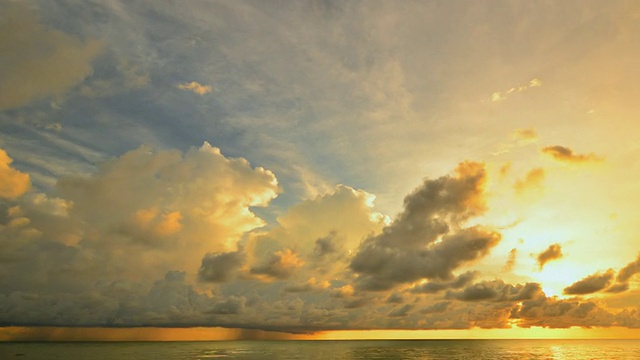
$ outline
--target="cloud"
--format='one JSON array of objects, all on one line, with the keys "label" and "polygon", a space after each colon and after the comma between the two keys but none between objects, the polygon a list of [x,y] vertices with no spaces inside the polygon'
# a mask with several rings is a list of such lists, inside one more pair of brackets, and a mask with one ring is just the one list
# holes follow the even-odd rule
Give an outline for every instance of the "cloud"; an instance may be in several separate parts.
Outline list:
[{"label": "cloud", "polygon": [[503,178],[508,174],[511,169],[512,164],[510,163],[512,162],[508,162],[504,164],[499,168],[499,173],[502,178]]},{"label": "cloud", "polygon": [[410,310],[413,309],[414,305],[409,304],[405,304],[398,308],[393,310],[386,315],[389,317],[403,317],[407,316]]},{"label": "cloud", "polygon": [[362,244],[350,264],[351,269],[359,274],[357,282],[359,288],[367,290],[386,290],[403,283],[409,283],[422,279],[434,279],[447,280],[453,277],[452,271],[463,265],[486,255],[500,240],[500,234],[480,226],[463,228],[462,224],[469,218],[483,213],[486,207],[483,196],[483,189],[486,178],[484,166],[479,163],[465,162],[456,167],[455,176],[445,176],[435,180],[427,180],[416,190],[405,198],[404,209],[391,224],[385,227],[381,234],[367,238]]},{"label": "cloud", "polygon": [[626,282],[630,279],[636,274],[640,273],[640,254],[634,261],[629,263],[621,269],[619,271],[616,278],[617,282]]},{"label": "cloud", "polygon": [[517,193],[522,193],[527,190],[541,187],[545,177],[545,173],[544,169],[540,168],[534,168],[527,173],[523,179],[517,179],[514,185],[514,188]]},{"label": "cloud", "polygon": [[94,74],[90,80],[80,87],[79,93],[84,96],[92,98],[113,96],[123,92],[137,89],[141,89],[147,86],[150,81],[150,75],[147,69],[132,63],[122,58],[117,58],[116,70],[118,71],[118,77],[108,72],[107,76],[101,73]]},{"label": "cloud", "polygon": [[516,261],[517,250],[518,249],[514,248],[509,251],[509,253],[508,258],[502,270],[506,272],[508,272],[512,270],[514,266]]},{"label": "cloud", "polygon": [[426,307],[420,310],[420,313],[424,314],[441,313],[445,312],[451,303],[450,301],[442,301]]},{"label": "cloud", "polygon": [[17,170],[10,166],[13,160],[9,156],[4,150],[0,148],[0,198],[9,199],[14,199],[19,197],[28,191],[31,186],[30,176]]},{"label": "cloud", "polygon": [[102,42],[92,39],[83,41],[58,30],[48,28],[38,23],[36,15],[21,2],[3,1],[3,12],[0,18],[0,51],[3,55],[3,64],[0,73],[0,110],[19,108],[37,100],[61,96],[92,74],[92,62],[102,50]]},{"label": "cloud", "polygon": [[535,128],[525,128],[521,129],[518,129],[514,131],[511,135],[512,138],[517,141],[521,143],[526,144],[534,142],[538,140],[538,135]]},{"label": "cloud", "polygon": [[198,273],[199,279],[206,282],[223,282],[231,280],[232,277],[243,264],[244,260],[244,255],[242,251],[234,251],[236,252],[210,253],[206,254],[203,259]]},{"label": "cloud", "polygon": [[539,79],[535,78],[531,80],[526,84],[520,85],[509,89],[505,91],[495,92],[492,95],[490,99],[493,102],[499,102],[503,101],[513,94],[517,93],[521,93],[529,89],[534,87],[538,87],[542,86],[542,82]]},{"label": "cloud", "polygon": [[597,292],[602,290],[608,287],[613,279],[615,274],[613,270],[609,268],[609,270],[603,273],[597,273],[586,277],[565,288],[563,291],[564,294],[569,295],[585,295]]},{"label": "cloud", "polygon": [[277,251],[271,255],[271,257],[265,262],[256,266],[251,268],[250,273],[258,275],[266,275],[266,276],[278,279],[287,279],[300,267],[305,263],[302,260],[298,258],[297,254],[288,248],[282,251]]},{"label": "cloud", "polygon": [[539,270],[542,270],[545,265],[550,261],[559,259],[563,257],[561,246],[558,244],[552,244],[546,249],[542,252],[538,254],[537,259],[537,263],[539,267]]},{"label": "cloud", "polygon": [[576,163],[591,162],[600,161],[603,159],[593,153],[585,154],[575,154],[571,148],[558,145],[554,146],[549,146],[542,148],[542,152],[551,156],[556,160],[560,161]]},{"label": "cloud", "polygon": [[321,291],[327,289],[331,287],[331,283],[326,280],[319,282],[315,277],[311,277],[306,283],[302,284],[291,284],[284,287],[283,290],[284,292],[293,293],[299,293],[313,291]]},{"label": "cloud", "polygon": [[207,314],[232,315],[239,314],[243,312],[245,308],[246,304],[246,298],[242,297],[231,296],[227,298],[212,305],[209,309],[204,312]]},{"label": "cloud", "polygon": [[605,288],[605,292],[610,293],[619,293],[627,291],[629,288],[629,284],[627,283],[619,283],[609,286],[606,290]]},{"label": "cloud", "polygon": [[327,236],[319,238],[315,241],[315,245],[313,251],[313,256],[320,258],[324,258],[324,257],[338,252],[337,246],[335,243],[335,238],[338,234],[334,231]]},{"label": "cloud", "polygon": [[454,279],[454,280],[446,282],[440,281],[433,281],[418,285],[411,288],[411,292],[416,293],[434,294],[447,289],[457,289],[461,288],[465,286],[475,279],[478,274],[472,271],[467,271]]},{"label": "cloud", "polygon": [[[276,177],[269,171],[259,167],[253,168],[245,159],[228,159],[219,150],[205,143],[202,147],[191,149],[185,153],[173,150],[156,151],[142,147],[100,164],[95,172],[89,176],[68,176],[60,179],[56,186],[58,198],[41,196],[27,199],[19,203],[18,210],[8,215],[11,219],[23,217],[28,220],[23,226],[0,230],[0,237],[7,237],[0,258],[15,259],[4,271],[18,274],[3,282],[2,286],[8,289],[24,289],[42,282],[41,288],[76,288],[95,283],[97,278],[107,281],[157,278],[171,270],[182,270],[194,275],[203,264],[202,276],[212,281],[224,279],[225,275],[216,273],[216,264],[221,258],[202,257],[209,253],[219,254],[237,249],[237,242],[245,233],[263,225],[264,221],[256,216],[249,208],[265,206],[279,193]],[[36,257],[39,264],[38,271],[28,271],[29,265]],[[67,272],[76,274],[72,284],[68,282]],[[68,269],[60,272],[61,264]]]},{"label": "cloud", "polygon": [[[284,331],[294,333],[339,329],[426,329],[521,326],[579,324],[615,324],[621,317],[590,302],[556,304],[560,300],[546,297],[537,283],[510,284],[500,279],[486,280],[482,273],[464,268],[482,258],[500,241],[500,233],[472,222],[485,213],[484,185],[487,179],[483,163],[461,163],[453,174],[426,181],[406,197],[403,209],[391,224],[373,208],[373,195],[340,184],[326,194],[302,201],[286,210],[267,228],[251,208],[268,204],[280,191],[275,175],[242,159],[226,158],[218,149],[206,144],[186,152],[138,148],[101,164],[91,175],[66,176],[58,182],[56,197],[29,195],[16,199],[16,205],[0,211],[0,309],[3,325],[102,326],[211,326]],[[539,314],[565,311],[565,306],[571,309],[549,321]],[[638,317],[630,313],[624,324],[635,325]]]},{"label": "cloud", "polygon": [[301,202],[291,207],[276,219],[276,224],[267,231],[253,233],[247,239],[245,250],[247,254],[248,275],[254,274],[269,269],[268,263],[279,260],[274,258],[274,253],[292,251],[303,264],[301,268],[291,274],[290,281],[296,284],[307,281],[311,277],[315,277],[319,283],[343,277],[351,254],[357,249],[360,243],[367,235],[379,232],[384,223],[384,217],[373,210],[373,196],[361,190],[357,190],[343,185],[339,185],[327,193]]},{"label": "cloud", "polygon": [[448,291],[446,297],[448,299],[454,299],[462,301],[477,301],[516,302],[526,300],[530,300],[542,294],[541,286],[536,283],[528,283],[524,285],[513,285],[504,283],[502,280],[494,280],[492,281],[486,281],[470,285],[459,291]]},{"label": "cloud", "polygon": [[640,320],[637,315],[630,314],[622,312],[617,314],[611,313],[594,302],[571,299],[560,299],[553,297],[547,297],[543,295],[530,300],[523,301],[521,305],[512,310],[511,318],[516,320],[519,327],[528,328],[534,326],[552,328],[568,328],[574,326],[588,327],[597,326],[612,326],[624,323],[628,326],[636,326],[640,325]]},{"label": "cloud", "polygon": [[203,85],[197,82],[193,81],[194,82],[186,83],[182,83],[177,85],[178,88],[182,90],[190,91],[194,93],[202,96],[212,91],[212,87],[207,85]]}]

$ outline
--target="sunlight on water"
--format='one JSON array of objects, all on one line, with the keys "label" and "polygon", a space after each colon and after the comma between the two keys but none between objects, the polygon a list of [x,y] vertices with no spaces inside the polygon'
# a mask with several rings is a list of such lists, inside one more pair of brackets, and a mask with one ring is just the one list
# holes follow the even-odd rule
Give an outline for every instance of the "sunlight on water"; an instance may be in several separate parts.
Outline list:
[{"label": "sunlight on water", "polygon": [[611,359],[616,360],[640,358],[640,340],[434,340],[432,341],[234,341],[212,342],[141,342],[119,343],[0,343],[0,359],[72,360],[91,359],[97,360],[116,359],[122,360],[147,359],[182,360],[229,359],[331,359],[346,360],[369,359],[508,359],[518,360],[531,359]]}]

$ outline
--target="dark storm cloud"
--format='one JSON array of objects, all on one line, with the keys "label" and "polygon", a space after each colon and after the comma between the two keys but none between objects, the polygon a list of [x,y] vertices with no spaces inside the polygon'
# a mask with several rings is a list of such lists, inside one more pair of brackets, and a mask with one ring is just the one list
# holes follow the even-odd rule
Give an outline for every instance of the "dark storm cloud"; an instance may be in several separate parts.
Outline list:
[{"label": "dark storm cloud", "polygon": [[567,295],[584,295],[593,293],[598,292],[608,287],[613,279],[615,274],[613,270],[610,269],[603,273],[598,273],[590,275],[582,279],[567,287],[562,292]]},{"label": "dark storm cloud", "polygon": [[208,282],[224,282],[230,280],[235,272],[242,266],[245,256],[241,250],[236,252],[216,253],[209,253],[205,255],[198,271],[198,276],[201,281]]},{"label": "dark storm cloud", "polygon": [[208,314],[227,315],[232,315],[239,314],[244,311],[246,302],[246,298],[242,297],[230,296],[224,300],[216,303],[209,309],[204,312]]},{"label": "dark storm cloud", "polygon": [[363,242],[350,265],[351,269],[360,275],[357,281],[358,287],[365,290],[378,291],[389,289],[398,284],[412,282],[424,278],[431,279],[448,280],[453,277],[452,271],[463,265],[486,255],[500,241],[500,234],[480,226],[462,227],[463,223],[471,217],[482,213],[485,209],[483,189],[486,178],[486,171],[481,163],[464,162],[457,167],[455,176],[445,176],[435,180],[427,180],[416,190],[405,198],[403,211],[392,224],[384,228],[380,235],[370,237]]},{"label": "dark storm cloud", "polygon": [[542,148],[542,152],[551,156],[556,160],[560,161],[577,163],[595,161],[600,161],[603,159],[598,156],[592,153],[586,154],[577,154],[572,151],[574,150],[564,146],[557,145],[553,146],[549,146]]},{"label": "dark storm cloud", "polygon": [[539,267],[539,270],[542,270],[545,264],[546,264],[550,261],[559,259],[563,257],[562,251],[561,250],[561,246],[558,244],[551,244],[547,249],[540,253],[537,257],[537,263]]}]

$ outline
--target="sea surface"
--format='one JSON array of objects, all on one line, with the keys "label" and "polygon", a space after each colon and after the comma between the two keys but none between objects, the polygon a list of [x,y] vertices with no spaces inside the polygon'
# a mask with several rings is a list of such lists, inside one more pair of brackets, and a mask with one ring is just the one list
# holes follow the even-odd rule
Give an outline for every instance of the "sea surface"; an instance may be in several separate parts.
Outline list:
[{"label": "sea surface", "polygon": [[0,359],[87,360],[117,359],[122,360],[145,359],[171,360],[222,359],[342,359],[487,359],[640,359],[640,340],[421,340],[361,341],[230,341],[208,342],[26,342],[0,343]]}]

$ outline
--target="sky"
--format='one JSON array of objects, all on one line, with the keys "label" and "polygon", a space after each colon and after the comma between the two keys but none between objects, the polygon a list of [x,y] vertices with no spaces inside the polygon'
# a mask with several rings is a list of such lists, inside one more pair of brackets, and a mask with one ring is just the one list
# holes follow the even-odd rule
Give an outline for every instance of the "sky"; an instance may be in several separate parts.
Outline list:
[{"label": "sky", "polygon": [[640,104],[640,3],[633,1],[343,1],[160,1],[0,0],[0,213],[0,340],[49,339],[192,339],[466,337],[640,337],[640,240],[637,229],[640,198]]}]

